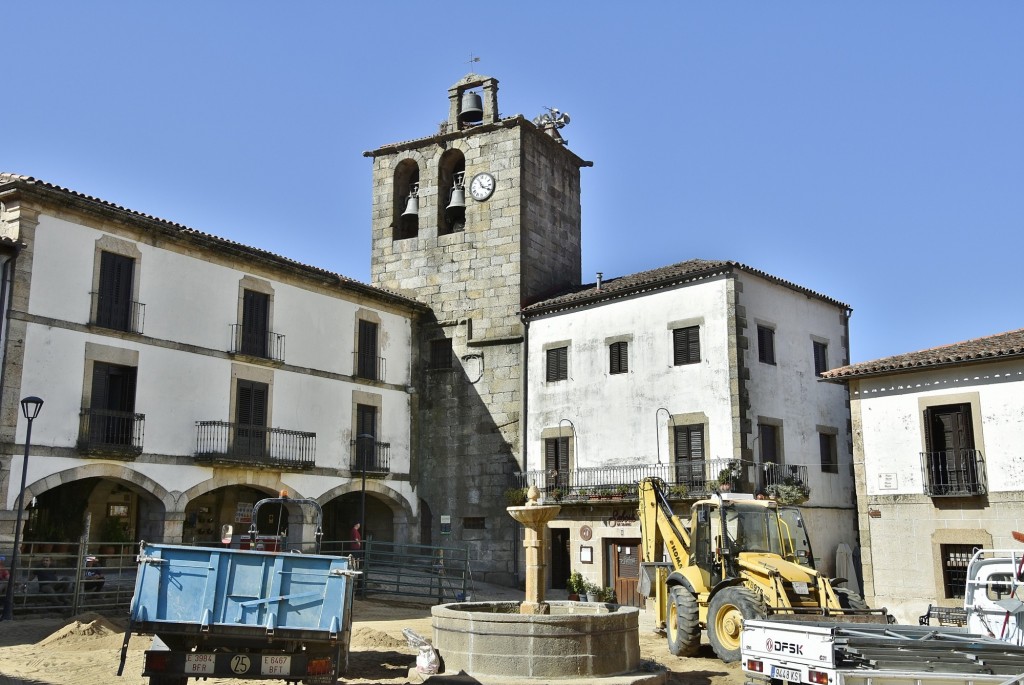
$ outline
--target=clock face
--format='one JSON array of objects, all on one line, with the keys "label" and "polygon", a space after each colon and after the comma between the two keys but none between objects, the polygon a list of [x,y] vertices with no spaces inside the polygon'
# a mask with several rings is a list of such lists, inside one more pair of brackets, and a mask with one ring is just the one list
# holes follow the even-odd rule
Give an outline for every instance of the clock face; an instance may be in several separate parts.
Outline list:
[{"label": "clock face", "polygon": [[470,192],[472,197],[478,201],[483,201],[490,197],[495,188],[495,180],[489,173],[481,173],[474,176],[470,185]]}]

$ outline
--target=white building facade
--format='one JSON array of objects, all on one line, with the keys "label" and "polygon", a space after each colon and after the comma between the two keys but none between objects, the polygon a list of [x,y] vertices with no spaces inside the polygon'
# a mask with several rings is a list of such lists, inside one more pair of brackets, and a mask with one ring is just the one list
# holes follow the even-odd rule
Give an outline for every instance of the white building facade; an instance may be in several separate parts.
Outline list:
[{"label": "white building facade", "polygon": [[967,562],[976,548],[1014,548],[1011,532],[1024,530],[1024,469],[1021,465],[1020,446],[1024,441],[1024,329],[947,346],[852,365],[827,372],[827,379],[849,385],[865,597],[875,606],[886,606],[903,622],[914,622],[930,605],[962,606]]},{"label": "white building facade", "polygon": [[780,486],[806,489],[805,513],[818,568],[831,573],[838,544],[856,545],[846,389],[818,382],[821,370],[847,360],[847,305],[735,262],[693,260],[667,267],[597,283],[525,308],[527,347],[527,406],[523,458],[526,482],[535,482],[564,508],[553,524],[552,583],[557,586],[565,569],[579,570],[599,585],[616,587],[621,602],[632,589],[625,579],[635,572],[640,532],[635,516],[636,480],[649,475],[664,478],[684,514],[685,504],[715,491],[725,479],[737,490],[778,495]]},{"label": "white building facade", "polygon": [[[0,227],[8,249],[5,267],[1,435],[6,448],[1,482],[5,527],[10,534],[22,472],[18,447],[24,444],[26,425],[17,402],[25,395],[39,395],[46,403],[34,425],[25,499],[36,498],[25,532],[26,538],[78,540],[81,514],[91,513],[90,539],[102,541],[107,519],[116,518],[130,539],[207,542],[220,540],[222,524],[232,524],[236,534],[249,530],[248,510],[257,499],[287,491],[291,496],[317,499],[325,509],[327,539],[345,540],[362,507],[362,470],[369,469],[367,525],[382,540],[407,538],[418,507],[410,479],[410,382],[415,321],[424,308],[401,296],[26,177],[0,175]],[[283,514],[275,521],[260,521],[261,532],[284,532]],[[289,534],[298,541],[307,533],[294,524]]]}]

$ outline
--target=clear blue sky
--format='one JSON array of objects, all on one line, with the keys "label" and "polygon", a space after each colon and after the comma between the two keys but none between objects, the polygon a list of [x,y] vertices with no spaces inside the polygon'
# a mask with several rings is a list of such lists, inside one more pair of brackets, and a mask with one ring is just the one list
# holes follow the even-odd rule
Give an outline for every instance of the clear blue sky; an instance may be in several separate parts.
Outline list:
[{"label": "clear blue sky", "polygon": [[852,361],[862,361],[1024,327],[1021,267],[1024,221],[1024,2],[875,1],[841,2],[427,3],[135,1],[35,1],[4,4],[0,169],[28,175],[366,281],[369,277],[371,162],[361,151],[430,134],[447,116],[447,88],[471,70],[498,78],[501,114],[534,117],[550,105],[572,114],[563,132],[572,150],[596,166],[582,170],[584,280],[622,275],[695,257],[740,261],[851,304]]}]

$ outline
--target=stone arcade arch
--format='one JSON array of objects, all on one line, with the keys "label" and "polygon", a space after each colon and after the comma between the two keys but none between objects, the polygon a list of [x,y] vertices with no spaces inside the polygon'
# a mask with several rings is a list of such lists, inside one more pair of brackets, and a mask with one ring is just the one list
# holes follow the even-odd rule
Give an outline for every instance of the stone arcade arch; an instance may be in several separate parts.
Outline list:
[{"label": "stone arcade arch", "polygon": [[[367,479],[366,484],[366,520],[364,527],[376,540],[417,542],[418,532],[416,513],[410,502],[398,491],[387,485],[385,481]],[[362,489],[361,481],[355,480],[325,492],[318,499],[324,510],[324,540],[334,542],[350,540],[350,528],[359,516]],[[336,552],[347,551],[342,549],[331,549]]]}]

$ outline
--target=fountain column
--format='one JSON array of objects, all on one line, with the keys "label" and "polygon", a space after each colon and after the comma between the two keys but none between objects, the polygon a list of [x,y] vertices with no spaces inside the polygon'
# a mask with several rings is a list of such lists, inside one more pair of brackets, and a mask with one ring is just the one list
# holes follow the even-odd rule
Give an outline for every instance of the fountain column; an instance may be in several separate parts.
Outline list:
[{"label": "fountain column", "polygon": [[545,574],[544,551],[546,547],[548,522],[561,510],[559,505],[538,505],[539,491],[535,485],[531,485],[527,494],[528,501],[525,506],[507,508],[508,512],[526,528],[523,546],[526,552],[525,600],[520,604],[520,614],[529,615],[550,614],[550,607],[545,601]]}]

